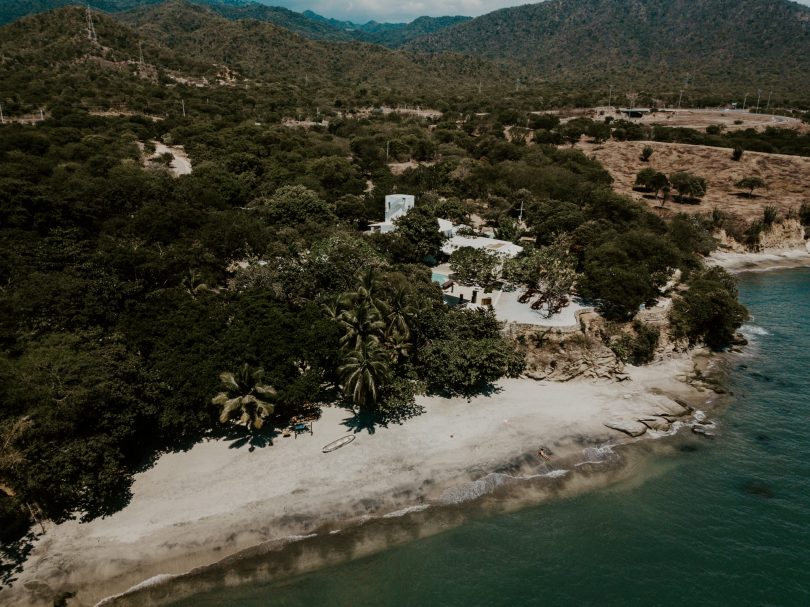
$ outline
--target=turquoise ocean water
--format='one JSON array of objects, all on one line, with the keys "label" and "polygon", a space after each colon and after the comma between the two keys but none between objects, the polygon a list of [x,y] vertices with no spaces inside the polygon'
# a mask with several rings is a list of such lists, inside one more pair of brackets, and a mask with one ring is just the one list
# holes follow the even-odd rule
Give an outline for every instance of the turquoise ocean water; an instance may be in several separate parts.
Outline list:
[{"label": "turquoise ocean water", "polygon": [[510,513],[479,517],[431,537],[392,547],[375,555],[273,583],[217,590],[176,604],[180,607],[233,606],[378,606],[382,607],[433,606],[458,607],[514,605],[626,605],[630,606],[743,605],[810,606],[810,269],[745,274],[740,279],[741,294],[753,317],[743,330],[752,342],[746,352],[729,360],[729,387],[734,396],[718,420],[718,436],[712,440],[684,434],[669,440],[667,447],[646,458],[637,480]]}]

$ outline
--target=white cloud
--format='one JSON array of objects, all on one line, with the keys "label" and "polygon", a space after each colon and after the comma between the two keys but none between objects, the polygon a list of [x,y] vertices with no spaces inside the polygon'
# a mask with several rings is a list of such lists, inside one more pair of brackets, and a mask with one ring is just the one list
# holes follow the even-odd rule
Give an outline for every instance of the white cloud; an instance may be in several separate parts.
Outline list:
[{"label": "white cloud", "polygon": [[[475,17],[501,8],[531,3],[531,0],[404,0],[400,1],[394,0],[258,0],[271,6],[281,6],[300,12],[311,10],[323,16],[363,23],[371,19],[384,22],[410,21],[417,17],[425,15],[432,16],[462,15]],[[810,5],[810,0],[798,0],[800,4]]]}]

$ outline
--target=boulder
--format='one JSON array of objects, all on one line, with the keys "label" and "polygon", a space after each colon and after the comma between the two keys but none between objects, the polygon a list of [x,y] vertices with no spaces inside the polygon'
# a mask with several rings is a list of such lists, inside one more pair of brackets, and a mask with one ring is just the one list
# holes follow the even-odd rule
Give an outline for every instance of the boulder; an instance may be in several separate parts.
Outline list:
[{"label": "boulder", "polygon": [[605,424],[606,427],[613,429],[633,437],[637,437],[642,435],[647,431],[648,427],[644,424],[638,421],[633,421],[617,420]]},{"label": "boulder", "polygon": [[651,430],[663,432],[668,432],[671,428],[671,423],[667,420],[660,417],[653,417],[640,419],[638,421],[645,425]]}]

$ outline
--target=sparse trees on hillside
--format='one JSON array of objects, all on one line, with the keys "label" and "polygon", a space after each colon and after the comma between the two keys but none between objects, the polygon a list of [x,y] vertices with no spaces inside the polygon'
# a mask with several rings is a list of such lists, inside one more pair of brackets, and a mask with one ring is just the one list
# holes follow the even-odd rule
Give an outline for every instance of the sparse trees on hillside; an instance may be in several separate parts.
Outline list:
[{"label": "sparse trees on hillside", "polygon": [[702,198],[707,192],[707,184],[706,179],[685,171],[681,171],[671,175],[669,180],[671,184],[678,192],[678,201],[683,202],[685,198],[698,199]]},{"label": "sparse trees on hillside", "polygon": [[749,190],[748,197],[752,197],[755,189],[767,188],[768,184],[761,178],[757,176],[748,176],[735,183],[735,187]]}]

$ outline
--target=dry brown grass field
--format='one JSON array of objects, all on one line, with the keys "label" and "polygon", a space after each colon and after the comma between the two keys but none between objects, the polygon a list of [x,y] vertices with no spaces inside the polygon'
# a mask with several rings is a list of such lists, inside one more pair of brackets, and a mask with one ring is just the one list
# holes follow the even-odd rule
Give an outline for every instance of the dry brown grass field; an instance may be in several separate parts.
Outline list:
[{"label": "dry brown grass field", "polygon": [[[784,213],[792,208],[798,209],[804,201],[810,203],[810,158],[776,154],[769,154],[746,151],[740,161],[732,160],[732,149],[692,145],[637,141],[621,142],[611,140],[603,144],[579,143],[579,148],[602,163],[614,178],[614,187],[618,192],[644,202],[662,214],[669,214],[677,212],[702,213],[716,208],[751,219],[761,216],[765,206],[774,205]],[[678,171],[687,171],[705,178],[708,183],[708,193],[699,204],[678,203],[675,199],[676,191],[663,209],[653,195],[634,191],[633,187],[637,173],[646,166],[669,175]],[[753,197],[748,197],[747,192],[733,185],[747,176],[759,176],[769,185],[768,189],[756,190]],[[644,146],[651,146],[654,151],[648,163],[641,161],[640,156]]]}]

